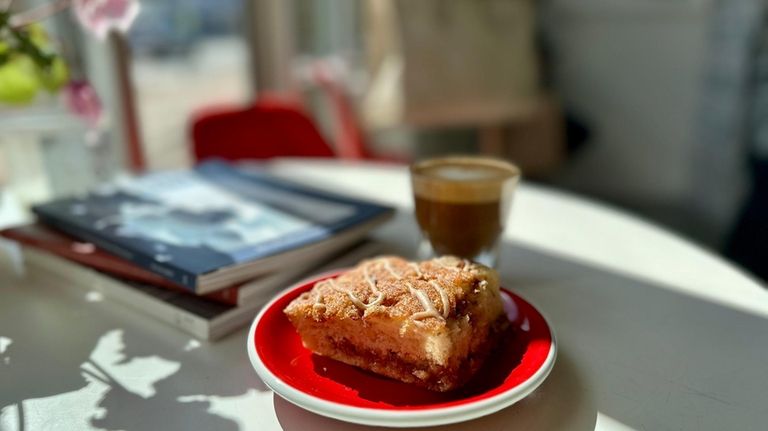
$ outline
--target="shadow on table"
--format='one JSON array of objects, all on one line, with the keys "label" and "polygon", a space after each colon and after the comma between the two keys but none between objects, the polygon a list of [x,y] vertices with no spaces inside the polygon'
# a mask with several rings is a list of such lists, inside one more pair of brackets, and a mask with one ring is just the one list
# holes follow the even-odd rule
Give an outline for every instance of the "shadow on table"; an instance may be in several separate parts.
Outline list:
[{"label": "shadow on table", "polygon": [[[224,417],[211,411],[212,400],[236,399],[245,396],[251,389],[266,390],[262,382],[256,377],[244,352],[245,340],[245,330],[220,341],[189,352],[175,351],[158,352],[156,346],[148,347],[127,340],[125,350],[126,358],[159,356],[165,359],[178,360],[182,367],[173,375],[154,384],[155,396],[145,398],[122,386],[112,378],[111,387],[97,407],[105,410],[103,417],[91,419],[91,425],[100,429],[157,430],[179,431],[192,429],[209,430],[239,430],[238,422],[229,417]],[[184,367],[188,355],[196,356],[195,361],[203,362],[206,366]],[[103,369],[101,374],[108,374]]]},{"label": "shadow on table", "polygon": [[0,425],[3,430],[40,428],[56,423],[64,429],[88,429],[92,427],[111,429],[142,430],[207,429],[238,430],[237,421],[209,412],[213,401],[237,400],[266,389],[253,371],[244,350],[246,329],[214,344],[196,342],[173,329],[150,319],[137,319],[134,311],[108,302],[86,302],[83,293],[61,287],[56,280],[36,279],[34,286],[26,283],[2,289],[0,307],[4,322],[14,321],[20,324],[0,328],[0,336],[7,340],[0,358],[0,408],[4,417]]},{"label": "shadow on table", "polygon": [[[238,426],[235,421],[207,412],[212,405],[208,400],[185,402],[179,402],[180,393],[174,388],[169,388],[167,384],[160,383],[156,385],[157,393],[148,399],[136,394],[113,381],[108,381],[111,387],[98,405],[106,413],[101,417],[91,419],[91,425],[99,429],[152,430],[161,429],[171,431],[183,431],[191,428],[205,430],[237,430]],[[183,417],[183,422],[177,419]]]},{"label": "shadow on table", "polygon": [[[754,371],[764,370],[768,363],[768,318],[679,292],[672,287],[622,274],[515,244],[505,244],[501,267],[503,283],[533,303],[546,315],[558,336],[559,354],[553,373],[535,393],[517,404],[485,418],[451,426],[455,429],[496,429],[593,430],[596,424],[622,426],[627,429],[764,429],[765,407],[767,403],[768,374]],[[327,429],[353,429],[352,425],[314,415],[275,396],[274,404],[277,417],[284,430]]]}]

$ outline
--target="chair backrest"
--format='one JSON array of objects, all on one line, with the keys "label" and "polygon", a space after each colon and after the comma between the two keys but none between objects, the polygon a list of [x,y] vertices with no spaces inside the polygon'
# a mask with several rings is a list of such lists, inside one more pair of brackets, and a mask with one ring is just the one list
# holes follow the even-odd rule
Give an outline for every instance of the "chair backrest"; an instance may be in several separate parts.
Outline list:
[{"label": "chair backrest", "polygon": [[231,108],[209,109],[194,116],[191,129],[194,155],[197,162],[209,158],[220,158],[228,160],[263,159],[286,156],[303,157],[334,157],[334,152],[322,136],[311,120],[297,103],[275,98],[267,98],[245,108]]}]

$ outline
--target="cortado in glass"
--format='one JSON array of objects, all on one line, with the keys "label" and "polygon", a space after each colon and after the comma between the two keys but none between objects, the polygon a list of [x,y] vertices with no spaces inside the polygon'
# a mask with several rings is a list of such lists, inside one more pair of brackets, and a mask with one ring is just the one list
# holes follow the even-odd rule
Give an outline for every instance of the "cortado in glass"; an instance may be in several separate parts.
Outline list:
[{"label": "cortado in glass", "polygon": [[453,255],[495,267],[498,259],[499,240],[506,222],[514,190],[520,178],[520,171],[515,165],[501,160],[478,157],[460,157],[456,156],[426,160],[410,166],[416,217],[424,238],[420,250],[421,258],[444,255]]}]

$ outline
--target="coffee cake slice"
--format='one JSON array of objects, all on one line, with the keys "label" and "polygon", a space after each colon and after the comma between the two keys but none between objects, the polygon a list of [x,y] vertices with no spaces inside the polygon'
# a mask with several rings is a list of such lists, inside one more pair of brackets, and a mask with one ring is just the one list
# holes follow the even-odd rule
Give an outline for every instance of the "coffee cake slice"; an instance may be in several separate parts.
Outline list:
[{"label": "coffee cake slice", "polygon": [[300,335],[305,346],[314,352],[382,375],[437,391],[449,391],[465,383],[479,368],[494,345],[495,336],[508,323],[503,311],[497,273],[490,268],[454,257],[444,257],[417,263],[389,256],[364,261],[351,270],[335,278],[322,281],[290,303],[284,311]]}]

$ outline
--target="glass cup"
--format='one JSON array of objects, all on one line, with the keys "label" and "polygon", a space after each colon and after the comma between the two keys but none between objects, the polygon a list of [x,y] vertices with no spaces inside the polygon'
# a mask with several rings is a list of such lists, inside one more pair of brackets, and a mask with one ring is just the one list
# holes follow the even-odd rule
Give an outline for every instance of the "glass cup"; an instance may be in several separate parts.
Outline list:
[{"label": "glass cup", "polygon": [[512,164],[501,160],[479,157],[462,157],[458,156],[432,159],[413,164],[410,169],[416,217],[422,233],[422,241],[419,252],[421,259],[443,255],[452,255],[468,259],[493,267],[497,265],[500,237],[506,222],[514,190],[521,176],[519,168]]}]

